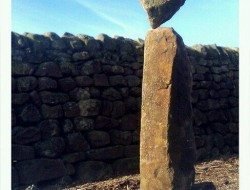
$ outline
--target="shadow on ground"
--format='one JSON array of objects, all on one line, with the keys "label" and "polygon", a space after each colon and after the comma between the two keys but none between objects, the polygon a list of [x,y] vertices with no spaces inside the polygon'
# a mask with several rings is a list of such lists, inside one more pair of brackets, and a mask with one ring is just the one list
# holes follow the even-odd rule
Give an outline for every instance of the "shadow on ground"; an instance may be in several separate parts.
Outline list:
[{"label": "shadow on ground", "polygon": [[212,182],[201,182],[203,183],[194,184],[191,190],[216,190],[216,188]]}]

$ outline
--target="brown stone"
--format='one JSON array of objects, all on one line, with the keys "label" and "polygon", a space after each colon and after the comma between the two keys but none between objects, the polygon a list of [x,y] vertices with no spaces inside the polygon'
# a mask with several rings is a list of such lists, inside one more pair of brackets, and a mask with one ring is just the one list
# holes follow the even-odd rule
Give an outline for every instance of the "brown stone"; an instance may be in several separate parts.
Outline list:
[{"label": "brown stone", "polygon": [[148,32],[145,42],[144,67],[143,75],[142,96],[140,150],[140,168],[141,184],[140,189],[145,190],[164,190],[169,189],[188,190],[194,182],[195,143],[192,128],[192,109],[190,100],[191,88],[191,81],[190,64],[186,54],[185,46],[180,36],[171,28],[159,28]]},{"label": "brown stone", "polygon": [[167,21],[172,18],[172,17],[180,8],[185,2],[185,0],[141,0],[141,2],[144,8],[147,12],[151,27],[154,28],[156,28],[166,21]]}]

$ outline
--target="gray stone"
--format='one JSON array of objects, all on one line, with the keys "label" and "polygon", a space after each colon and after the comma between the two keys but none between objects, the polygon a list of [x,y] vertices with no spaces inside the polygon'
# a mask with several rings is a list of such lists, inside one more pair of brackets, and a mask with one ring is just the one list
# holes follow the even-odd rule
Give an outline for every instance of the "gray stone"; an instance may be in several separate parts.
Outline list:
[{"label": "gray stone", "polygon": [[98,100],[94,99],[90,99],[88,100],[83,100],[79,101],[80,115],[83,116],[94,116],[99,114],[101,106],[101,102]]},{"label": "gray stone", "polygon": [[43,104],[41,108],[42,110],[43,117],[46,119],[54,119],[61,118],[63,117],[63,113],[62,106],[60,105],[50,106]]},{"label": "gray stone", "polygon": [[100,43],[92,37],[91,36],[79,34],[79,35],[76,36],[81,39],[84,43],[85,44],[85,48],[89,51],[93,53],[98,52],[96,51],[100,50],[101,46],[100,48]]},{"label": "gray stone", "polygon": [[122,87],[124,88],[120,88],[119,90],[122,96],[122,97],[127,98],[129,97],[129,88],[127,87]]},{"label": "gray stone", "polygon": [[92,182],[102,180],[109,178],[113,175],[113,171],[110,165],[107,164],[103,162],[95,161],[90,161],[86,162],[80,162],[76,167],[76,178],[83,183]]},{"label": "gray stone", "polygon": [[94,82],[95,86],[97,86],[104,87],[109,86],[109,82],[107,76],[104,74],[95,74],[94,77]]},{"label": "gray stone", "polygon": [[90,87],[89,91],[92,98],[99,98],[101,93],[100,92],[99,88],[94,87]]},{"label": "gray stone", "polygon": [[39,127],[41,131],[42,139],[50,139],[52,137],[60,136],[61,133],[60,124],[57,120],[51,119],[47,119],[49,120],[44,120],[40,123],[39,123],[38,127]]},{"label": "gray stone", "polygon": [[17,145],[13,144],[15,145],[12,145],[12,158],[13,162],[15,159],[15,161],[26,160],[33,159],[35,156],[34,148],[31,146]]},{"label": "gray stone", "polygon": [[97,117],[95,121],[95,129],[108,129],[112,127],[111,119],[109,117],[101,116],[100,115],[98,116]]},{"label": "gray stone", "polygon": [[84,137],[81,133],[71,133],[73,134],[69,134],[66,136],[67,142],[67,146],[66,144],[68,152],[74,152],[85,151],[89,149],[90,148],[88,143]]},{"label": "gray stone", "polygon": [[110,130],[110,135],[112,144],[117,145],[128,145],[132,143],[132,133],[130,131],[126,131],[112,130],[111,132]]},{"label": "gray stone", "polygon": [[75,51],[83,50],[85,48],[85,44],[78,38],[74,36],[65,36],[65,35],[61,38],[65,41],[66,41],[67,44],[69,48],[73,49]]},{"label": "gray stone", "polygon": [[89,142],[92,148],[96,148],[105,146],[109,144],[110,142],[110,138],[109,133],[102,131],[92,131],[87,134],[88,143]]},{"label": "gray stone", "polygon": [[141,2],[144,8],[147,12],[150,23],[150,24],[153,29],[158,27],[163,23],[167,21],[172,18],[172,17],[180,8],[185,2],[185,0],[159,0],[155,1],[153,0],[141,0]]},{"label": "gray stone", "polygon": [[12,65],[12,75],[15,76],[22,76],[31,75],[33,74],[35,70],[35,66],[29,63],[19,62],[21,63],[15,62],[13,62]]},{"label": "gray stone", "polygon": [[80,115],[80,111],[78,103],[74,102],[68,102],[64,104],[63,107],[64,112],[64,116],[68,118],[76,117]]},{"label": "gray stone", "polygon": [[35,73],[36,76],[42,76],[58,78],[62,77],[62,73],[60,69],[60,68],[57,63],[51,62],[43,62],[45,63],[41,63],[37,69]]},{"label": "gray stone", "polygon": [[139,126],[139,119],[140,117],[138,115],[134,114],[130,114],[123,116],[121,119],[121,124],[120,128],[123,130],[134,130],[138,128]]},{"label": "gray stone", "polygon": [[12,142],[16,144],[22,144],[24,145],[36,142],[40,140],[41,138],[41,133],[39,129],[34,127],[29,127],[25,128],[19,127],[17,127],[12,130]]},{"label": "gray stone", "polygon": [[113,104],[113,108],[111,114],[112,117],[114,118],[118,118],[124,115],[125,113],[125,103],[124,105],[123,101],[114,101]]},{"label": "gray stone", "polygon": [[16,164],[16,168],[19,174],[19,179],[21,184],[30,184],[39,182],[47,180],[53,179],[64,176],[66,174],[66,170],[64,165],[62,161],[58,159],[59,160],[45,159],[33,159],[35,160],[30,160],[19,162]]},{"label": "gray stone", "polygon": [[135,157],[131,158],[127,158],[116,160],[112,165],[113,171],[114,169],[114,174],[119,176],[122,175],[129,175],[134,174],[139,172],[139,159],[138,157]]},{"label": "gray stone", "polygon": [[79,88],[75,88],[75,89],[69,92],[70,98],[74,100],[74,101],[85,100],[90,98],[90,93],[88,89]]},{"label": "gray stone", "polygon": [[76,128],[76,130],[81,131],[86,131],[90,130],[94,128],[94,120],[89,118],[82,117],[78,117],[74,119],[74,123]]},{"label": "gray stone", "polygon": [[29,104],[25,106],[22,110],[20,114],[20,118],[21,118],[23,122],[37,122],[41,120],[41,115],[39,111],[34,105],[30,104]]},{"label": "gray stone", "polygon": [[13,47],[22,49],[23,48],[27,47],[29,42],[28,38],[15,32],[11,32],[11,35],[12,49]]},{"label": "gray stone", "polygon": [[103,46],[104,49],[109,51],[113,51],[116,50],[116,45],[115,40],[112,39],[112,38],[105,34],[100,34],[95,38],[98,40],[102,42]]},{"label": "gray stone", "polygon": [[110,101],[102,101],[101,111],[102,115],[106,116],[110,116],[113,108],[113,103]]},{"label": "gray stone", "polygon": [[113,101],[114,100],[118,100],[122,98],[120,93],[115,89],[112,87],[110,88],[109,88],[103,91],[102,96],[103,98],[109,100]]},{"label": "gray stone", "polygon": [[17,105],[21,105],[26,103],[27,101],[28,103],[29,98],[29,94],[25,93],[12,93],[12,104]]},{"label": "gray stone", "polygon": [[66,77],[68,78],[64,78],[59,80],[58,81],[60,88],[63,92],[67,92],[74,89],[76,86],[76,82],[70,77]]},{"label": "gray stone", "polygon": [[207,113],[207,115],[208,121],[213,122],[226,122],[227,120],[227,119],[223,111],[219,110],[213,110],[215,111],[211,111]]},{"label": "gray stone", "polygon": [[26,76],[28,77],[21,77],[17,78],[16,83],[17,86],[17,90],[20,92],[26,92],[34,90],[37,86],[38,82],[37,84],[37,80],[36,78],[31,76]]},{"label": "gray stone", "polygon": [[48,77],[42,77],[38,79],[38,84],[39,90],[46,90],[57,89],[57,81]]},{"label": "gray stone", "polygon": [[35,147],[35,151],[37,155],[41,157],[56,158],[60,156],[61,156],[65,149],[65,143],[62,137],[53,137],[47,140],[36,143],[34,147]]},{"label": "gray stone", "polygon": [[55,105],[60,103],[64,103],[68,101],[69,100],[69,96],[68,95],[64,93],[51,92],[45,91],[43,91],[39,93],[40,96],[42,101],[44,104]]},{"label": "gray stone", "polygon": [[97,74],[101,72],[101,64],[99,62],[93,61],[89,61],[85,63],[84,63],[81,69],[81,73],[82,75],[86,75]]},{"label": "gray stone", "polygon": [[110,76],[109,79],[110,85],[113,86],[126,86],[127,84],[123,76],[121,75],[113,75],[115,76]]},{"label": "gray stone", "polygon": [[62,50],[66,48],[66,44],[65,43],[56,33],[52,32],[47,32],[43,34],[45,35],[44,36],[49,38],[51,41],[51,47],[55,49]]},{"label": "gray stone", "polygon": [[76,76],[80,73],[79,72],[77,69],[76,64],[75,64],[71,62],[60,62],[59,65],[61,71],[64,77],[65,76]]},{"label": "gray stone", "polygon": [[123,146],[114,146],[112,147],[108,147],[96,149],[92,149],[88,151],[87,152],[87,157],[92,160],[99,160],[101,161],[106,160],[110,160],[120,158],[123,156]]},{"label": "gray stone", "polygon": [[128,86],[132,87],[135,86],[139,86],[141,83],[140,77],[139,79],[138,77],[133,75],[128,75],[130,76],[126,76],[125,78],[126,82],[127,80]]},{"label": "gray stone", "polygon": [[85,61],[90,59],[90,56],[88,52],[82,51],[84,52],[77,52],[73,54],[73,60],[76,61]]},{"label": "gray stone", "polygon": [[25,32],[27,33],[24,33],[24,37],[25,36],[30,39],[31,43],[32,42],[31,44],[34,50],[37,51],[44,51],[46,49],[50,48],[50,40],[44,36],[42,35],[30,33]]},{"label": "gray stone", "polygon": [[75,153],[67,154],[63,156],[63,161],[66,162],[70,163],[74,163],[85,160],[86,158],[86,156],[84,152],[77,152]]},{"label": "gray stone", "polygon": [[119,74],[117,75],[121,74],[124,74],[124,68],[121,66],[117,65],[113,65],[111,68],[111,73],[114,74]]},{"label": "gray stone", "polygon": [[72,131],[74,127],[74,126],[70,119],[65,119],[62,123],[62,128],[64,133],[68,133],[72,132]]},{"label": "gray stone", "polygon": [[36,105],[38,107],[40,107],[42,104],[41,99],[37,91],[33,91],[29,94],[30,96],[31,101],[35,104],[33,105]]},{"label": "gray stone", "polygon": [[78,86],[83,87],[92,86],[94,84],[94,80],[91,78],[87,76],[79,76],[75,78],[76,82]]}]

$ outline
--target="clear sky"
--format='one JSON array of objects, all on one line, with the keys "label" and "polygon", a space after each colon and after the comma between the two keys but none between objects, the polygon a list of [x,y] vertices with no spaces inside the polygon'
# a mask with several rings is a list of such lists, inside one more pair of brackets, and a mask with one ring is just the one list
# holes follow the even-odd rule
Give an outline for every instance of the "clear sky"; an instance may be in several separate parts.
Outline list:
[{"label": "clear sky", "polygon": [[[144,39],[146,33],[150,28],[146,13],[140,4],[139,0],[12,0],[12,31],[20,33],[28,32],[42,34],[51,31],[61,35],[65,32],[69,32],[73,34],[86,34],[94,37],[101,33],[105,33],[112,37],[116,35],[127,37],[134,39],[140,38]],[[173,27],[182,37],[186,45],[203,44],[215,44],[223,46],[238,47],[239,41],[239,28],[238,12],[239,4],[238,0],[186,0],[186,2],[170,21],[166,22],[161,26]]]}]

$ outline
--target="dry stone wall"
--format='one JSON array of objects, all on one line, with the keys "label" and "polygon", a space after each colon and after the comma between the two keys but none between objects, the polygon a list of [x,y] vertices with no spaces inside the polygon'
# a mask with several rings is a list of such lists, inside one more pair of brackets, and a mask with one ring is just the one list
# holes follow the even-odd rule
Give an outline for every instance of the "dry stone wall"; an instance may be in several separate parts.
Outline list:
[{"label": "dry stone wall", "polygon": [[[73,35],[67,32],[61,37],[54,33],[46,33],[42,35],[27,33],[20,35],[13,32],[12,37],[12,181],[13,187],[34,184],[44,185],[48,181],[53,184],[64,185],[77,180],[88,182],[139,171],[139,144],[140,122],[141,90],[143,59],[143,40],[135,41],[118,36],[111,38],[105,34],[101,34],[95,38],[85,35]],[[223,154],[238,153],[238,51],[226,48],[215,46],[198,46],[187,49],[192,64],[193,80],[193,90],[192,97],[195,135],[198,154],[198,160],[209,158]]]},{"label": "dry stone wall", "polygon": [[226,155],[234,153],[238,153],[238,141],[239,103],[238,105],[239,95],[238,91],[239,89],[239,57],[238,50],[234,50],[232,49],[219,47],[215,45],[203,46],[197,45],[192,48],[187,48],[192,66],[193,81],[192,102],[193,105],[194,131],[196,137],[197,157],[198,160],[202,160],[206,158],[211,158],[219,156],[221,154]]}]

